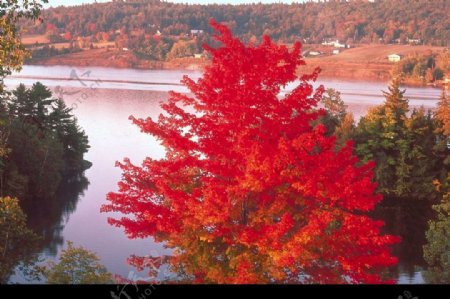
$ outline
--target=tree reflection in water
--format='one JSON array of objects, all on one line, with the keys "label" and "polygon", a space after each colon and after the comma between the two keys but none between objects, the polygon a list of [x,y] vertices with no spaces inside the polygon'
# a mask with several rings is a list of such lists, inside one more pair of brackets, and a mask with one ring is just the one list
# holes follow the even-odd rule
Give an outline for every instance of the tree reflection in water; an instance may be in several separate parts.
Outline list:
[{"label": "tree reflection in water", "polygon": [[46,255],[54,256],[58,253],[58,248],[64,244],[64,240],[62,233],[65,225],[69,217],[76,209],[78,203],[88,186],[89,182],[83,173],[62,181],[54,198],[44,202],[38,201],[34,201],[28,202],[23,205],[23,209],[28,216],[28,226],[34,230],[42,239],[40,246],[40,252],[45,251]]},{"label": "tree reflection in water", "polygon": [[393,246],[393,255],[398,257],[399,261],[397,266],[391,268],[392,275],[398,279],[400,283],[431,283],[427,264],[424,258],[424,252],[423,248],[426,243],[427,245],[426,232],[429,226],[428,221],[436,218],[436,213],[432,208],[432,203],[413,199],[406,201],[398,199],[386,199],[382,205],[373,214],[374,218],[383,220],[386,224],[383,232],[400,236],[402,238],[401,242]]}]

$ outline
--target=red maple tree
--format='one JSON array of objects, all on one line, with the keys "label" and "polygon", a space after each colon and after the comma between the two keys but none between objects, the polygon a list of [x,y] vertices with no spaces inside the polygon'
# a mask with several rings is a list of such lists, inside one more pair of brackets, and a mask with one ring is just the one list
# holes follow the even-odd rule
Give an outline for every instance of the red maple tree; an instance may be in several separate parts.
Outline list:
[{"label": "red maple tree", "polygon": [[[157,120],[130,118],[144,132],[157,137],[166,149],[166,157],[160,160],[148,158],[139,166],[134,165],[127,159],[118,165],[124,171],[118,192],[108,193],[108,203],[101,208],[103,212],[119,212],[128,216],[117,219],[109,218],[109,224],[124,228],[129,238],[144,238],[149,236],[175,250],[167,260],[172,270],[195,282],[222,283],[373,283],[385,282],[380,274],[386,267],[398,262],[391,254],[390,245],[398,241],[397,237],[379,234],[384,222],[374,220],[363,213],[371,210],[383,198],[375,193],[376,185],[373,181],[373,163],[362,165],[353,153],[351,141],[342,149],[336,150],[334,137],[326,137],[324,126],[310,124],[322,113],[316,107],[324,88],[313,89],[311,82],[316,80],[319,70],[309,75],[296,76],[297,67],[305,64],[301,57],[301,47],[298,42],[290,51],[286,46],[275,44],[266,36],[260,45],[245,45],[231,34],[226,26],[210,21],[218,34],[214,37],[224,45],[215,49],[205,46],[212,56],[212,62],[197,83],[185,76],[183,81],[193,95],[171,92],[168,101],[161,105],[165,111]],[[298,86],[282,97],[283,87],[298,79]],[[149,260],[133,257],[130,262],[138,266]]]}]

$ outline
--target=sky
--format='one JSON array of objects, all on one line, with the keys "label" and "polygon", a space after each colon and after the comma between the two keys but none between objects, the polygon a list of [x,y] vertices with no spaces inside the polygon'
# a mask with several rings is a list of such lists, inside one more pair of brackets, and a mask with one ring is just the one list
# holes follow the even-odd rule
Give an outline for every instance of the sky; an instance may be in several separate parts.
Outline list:
[{"label": "sky", "polygon": [[[234,4],[258,2],[265,3],[277,3],[282,2],[284,3],[303,2],[302,0],[297,1],[289,0],[232,0],[174,0],[169,2],[183,3],[196,4],[207,4],[211,3],[230,4]],[[92,3],[96,0],[49,0],[49,6],[72,5],[79,5],[85,3]],[[108,2],[111,0],[98,0],[95,2]]]}]

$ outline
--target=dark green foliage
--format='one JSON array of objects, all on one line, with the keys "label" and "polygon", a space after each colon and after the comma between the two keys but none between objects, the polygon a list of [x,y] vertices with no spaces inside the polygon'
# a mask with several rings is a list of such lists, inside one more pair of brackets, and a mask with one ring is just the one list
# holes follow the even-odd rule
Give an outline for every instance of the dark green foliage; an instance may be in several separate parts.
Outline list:
[{"label": "dark green foliage", "polygon": [[[427,243],[424,247],[424,257],[429,267],[424,274],[425,281],[428,283],[439,283],[446,284],[450,283],[450,192],[447,192],[443,197],[441,202],[437,205],[433,205],[433,209],[437,212],[437,219],[429,222],[429,228],[426,233]],[[447,179],[446,189],[449,189],[450,177],[450,173]]]},{"label": "dark green foliage", "polygon": [[35,49],[32,50],[32,59],[35,60],[37,59],[50,57],[54,56],[67,54],[72,53],[80,52],[83,51],[79,48],[73,47],[75,48],[66,48],[58,49],[53,46],[50,46],[46,45],[41,48]]},{"label": "dark green foliage", "polygon": [[7,106],[3,120],[4,124],[2,131],[5,136],[4,147],[9,149],[9,153],[3,156],[2,161],[3,166],[0,170],[1,182],[1,194],[16,196],[22,199],[37,198],[44,199],[54,196],[62,178],[82,172],[88,164],[83,157],[89,148],[87,136],[79,127],[69,107],[68,109],[62,100],[52,98],[52,94],[49,89],[40,83],[36,83],[28,90],[24,85],[20,85],[6,100]]},{"label": "dark green foliage", "polygon": [[388,197],[415,198],[429,200],[436,199],[441,195],[432,187],[435,180],[442,181],[448,170],[448,165],[445,165],[443,158],[448,155],[448,148],[439,147],[439,136],[435,135],[436,123],[431,112],[426,112],[423,108],[414,110],[409,114],[408,100],[403,97],[404,91],[400,91],[400,81],[395,79],[385,94],[386,99],[384,105],[371,109],[366,116],[361,119],[355,132],[356,150],[357,154],[365,161],[372,160],[376,161],[376,175],[379,190]]},{"label": "dark green foliage", "polygon": [[[393,67],[393,76],[404,76],[405,79],[411,82],[422,82],[424,83],[433,82],[437,80],[442,80],[444,77],[444,70],[448,69],[450,65],[444,60],[446,55],[449,55],[445,51],[439,54],[421,55],[413,56],[404,58]],[[439,62],[440,66],[437,65]]]}]

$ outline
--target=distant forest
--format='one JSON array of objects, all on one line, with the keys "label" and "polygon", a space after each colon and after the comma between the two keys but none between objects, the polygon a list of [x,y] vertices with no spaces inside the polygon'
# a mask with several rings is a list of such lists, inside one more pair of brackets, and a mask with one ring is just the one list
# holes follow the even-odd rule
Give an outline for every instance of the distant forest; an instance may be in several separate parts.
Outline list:
[{"label": "distant forest", "polygon": [[170,3],[157,0],[134,0],[132,1],[115,1],[108,3],[99,3],[70,7],[60,7],[47,9],[42,13],[43,24],[21,23],[28,34],[46,34],[53,33],[68,40],[77,37],[94,36],[103,40],[115,41],[118,34],[123,38],[134,39],[138,45],[155,34],[166,36],[189,36],[201,29],[209,37],[211,30],[208,25],[208,20],[212,18],[225,23],[233,29],[234,33],[244,40],[259,38],[265,33],[276,41],[288,43],[299,40],[309,43],[319,43],[328,38],[335,38],[348,43],[416,43],[440,46],[450,46],[450,19],[448,15],[450,8],[450,0],[408,0],[346,1],[311,2],[292,4],[276,4],[266,5],[260,4],[234,5],[191,5]]}]

